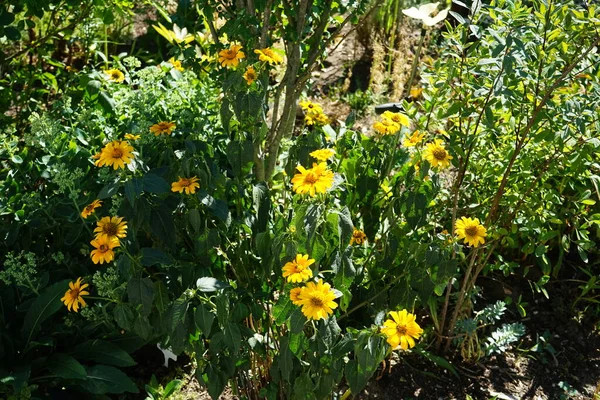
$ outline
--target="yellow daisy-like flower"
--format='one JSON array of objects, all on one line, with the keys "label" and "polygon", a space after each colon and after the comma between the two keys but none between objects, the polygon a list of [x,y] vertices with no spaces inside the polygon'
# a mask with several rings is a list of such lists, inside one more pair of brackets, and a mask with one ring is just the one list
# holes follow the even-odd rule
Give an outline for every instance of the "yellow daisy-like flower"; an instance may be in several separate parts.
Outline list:
[{"label": "yellow daisy-like flower", "polygon": [[131,140],[136,141],[134,140],[139,140],[141,137],[141,135],[138,135],[130,134],[129,133],[124,135],[125,139]]},{"label": "yellow daisy-like flower", "polygon": [[178,181],[172,183],[172,191],[182,193],[185,191],[186,194],[194,194],[200,186],[198,182],[197,184],[198,178],[194,176],[190,178],[185,178],[179,177]]},{"label": "yellow daisy-like flower", "polygon": [[297,170],[301,173],[294,175],[291,181],[294,189],[296,193],[301,194],[309,193],[313,198],[316,193],[324,193],[333,185],[334,175],[332,171],[328,170],[325,161],[318,164],[313,164],[313,168],[307,170],[302,166],[298,166]]},{"label": "yellow daisy-like flower", "polygon": [[180,60],[176,60],[173,56],[172,58],[170,58],[168,62],[173,66],[173,68],[181,72],[185,71]]},{"label": "yellow daisy-like flower", "polygon": [[332,149],[320,149],[314,151],[310,153],[310,157],[311,156],[319,161],[323,162],[327,160],[335,155],[335,151]]},{"label": "yellow daisy-like flower", "polygon": [[114,82],[121,83],[123,82],[125,78],[124,73],[117,69],[108,69],[110,70],[105,70],[104,72],[109,80]]},{"label": "yellow daisy-like flower", "polygon": [[126,164],[129,164],[134,159],[133,148],[127,141],[116,140],[107,144],[94,158],[96,158],[95,165],[100,167],[107,166],[112,166],[115,170],[119,168],[124,169]]},{"label": "yellow daisy-like flower", "polygon": [[96,239],[109,239],[116,238],[118,239],[126,237],[127,233],[127,222],[123,220],[123,217],[110,217],[106,216],[108,217],[104,217],[97,222],[97,227],[93,230],[96,234]]},{"label": "yellow daisy-like flower", "polygon": [[473,218],[463,217],[456,221],[455,233],[459,239],[464,239],[465,243],[474,247],[477,247],[481,244],[485,244],[485,239],[484,239],[487,235],[487,231],[485,227],[481,225],[478,218]]},{"label": "yellow daisy-like flower", "polygon": [[290,299],[294,305],[300,306],[301,304],[300,302],[302,298],[301,296],[302,288],[298,287],[299,288],[294,288],[290,290]]},{"label": "yellow daisy-like flower", "polygon": [[386,199],[392,197],[393,194],[392,187],[384,183],[383,182],[380,186],[380,187],[384,193]]},{"label": "yellow daisy-like flower", "polygon": [[389,119],[398,125],[407,127],[410,125],[410,121],[408,117],[406,115],[389,111],[385,111],[382,115],[384,118],[388,118]]},{"label": "yellow daisy-like flower", "polygon": [[386,320],[384,323],[384,327],[381,328],[381,332],[387,336],[387,341],[393,349],[397,348],[399,345],[404,351],[415,346],[415,339],[419,338],[423,332],[420,326],[416,322],[416,316],[406,311],[408,310],[403,310],[399,312],[394,311],[390,312],[391,319]]},{"label": "yellow daisy-like flower", "polygon": [[356,244],[361,245],[367,240],[366,234],[361,230],[354,228],[352,237],[350,243],[350,245]]},{"label": "yellow daisy-like flower", "polygon": [[316,114],[323,113],[323,110],[321,105],[307,100],[303,100],[299,104],[304,111],[310,114]]},{"label": "yellow daisy-like flower", "polygon": [[315,124],[316,120],[316,115],[314,114],[306,114],[305,117],[305,124],[311,126]]},{"label": "yellow daisy-like flower", "polygon": [[259,60],[261,61],[268,62],[270,65],[279,64],[283,62],[283,58],[278,54],[276,52],[269,48],[265,48],[263,49],[258,49],[254,50],[254,53],[259,55]]},{"label": "yellow daisy-like flower", "polygon": [[103,201],[96,199],[82,210],[81,215],[84,219],[94,213],[96,208],[101,207]]},{"label": "yellow daisy-like flower", "polygon": [[113,249],[120,246],[119,240],[115,237],[108,237],[104,236],[102,237],[97,237],[90,242],[95,249],[91,251],[90,255],[94,264],[103,264],[104,262],[108,263],[114,260],[114,253]]},{"label": "yellow daisy-like flower", "polygon": [[295,260],[286,263],[282,269],[283,273],[283,277],[287,279],[288,282],[299,283],[307,280],[312,278],[313,274],[310,266],[316,261],[313,259],[309,259],[309,255],[297,254]]},{"label": "yellow daisy-like flower", "polygon": [[423,89],[418,87],[412,87],[410,90],[410,96],[412,99],[416,99],[420,97],[423,91]]},{"label": "yellow daisy-like flower", "polygon": [[82,285],[82,278],[80,277],[74,282],[69,282],[69,288],[66,292],[64,296],[60,299],[68,309],[69,311],[73,311],[78,312],[79,306],[82,308],[86,306],[86,302],[84,300],[82,296],[89,295],[89,292],[84,290],[89,286],[87,283]]},{"label": "yellow daisy-like flower", "polygon": [[248,85],[251,85],[258,77],[256,71],[253,66],[249,66],[243,75],[243,77],[246,81]]},{"label": "yellow daisy-like flower", "polygon": [[444,147],[442,139],[435,139],[434,143],[428,143],[425,150],[423,154],[424,158],[430,163],[432,167],[439,167],[441,170],[450,166],[450,162],[453,158],[447,151]]},{"label": "yellow daisy-like flower", "polygon": [[328,117],[323,113],[318,113],[312,118],[320,125],[325,125],[329,124],[330,121]]},{"label": "yellow daisy-like flower", "polygon": [[239,65],[239,61],[245,58],[244,52],[240,51],[243,46],[235,44],[231,45],[229,49],[226,49],[219,52],[218,62],[224,67],[230,68],[231,67],[236,67]]},{"label": "yellow daisy-like flower", "polygon": [[390,135],[394,134],[400,130],[400,125],[388,118],[384,118],[380,121],[378,121],[373,124],[373,128],[379,133],[385,135]]},{"label": "yellow daisy-like flower", "polygon": [[425,132],[421,134],[417,129],[413,134],[409,136],[407,135],[402,144],[406,147],[413,147],[420,143],[425,136]]},{"label": "yellow daisy-like flower", "polygon": [[149,128],[150,132],[154,133],[155,136],[160,136],[158,135],[165,134],[170,135],[176,127],[176,124],[173,122],[166,121],[162,121],[158,123],[153,125]]},{"label": "yellow daisy-like flower", "polygon": [[338,304],[334,302],[335,298],[335,294],[328,283],[324,283],[319,280],[316,284],[313,282],[309,282],[301,290],[298,301],[302,308],[301,311],[307,318],[315,320],[326,318],[333,313],[333,309],[337,308]]}]

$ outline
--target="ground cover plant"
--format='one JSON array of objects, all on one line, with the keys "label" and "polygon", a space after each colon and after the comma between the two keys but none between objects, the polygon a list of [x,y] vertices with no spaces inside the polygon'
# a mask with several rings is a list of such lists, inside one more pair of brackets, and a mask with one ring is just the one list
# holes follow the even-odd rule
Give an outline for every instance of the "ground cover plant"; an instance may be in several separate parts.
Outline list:
[{"label": "ground cover plant", "polygon": [[[134,367],[148,348],[163,350],[166,361],[185,354],[194,362],[196,380],[216,399],[228,388],[239,398],[346,398],[358,394],[394,360],[414,354],[458,377],[460,373],[450,359],[473,363],[507,352],[527,334],[528,303],[521,297],[488,301],[480,278],[521,279],[537,296],[552,297],[547,285],[562,278],[568,261],[577,264],[577,295],[569,306],[573,325],[589,319],[598,329],[598,240],[600,236],[600,177],[598,23],[595,7],[551,2],[493,1],[489,4],[474,2],[467,17],[442,9],[432,21],[433,4],[407,11],[422,33],[444,26],[432,62],[419,64],[423,40],[418,45],[401,112],[387,111],[376,117],[367,132],[355,128],[357,112],[333,121],[319,99],[309,97],[312,75],[346,30],[375,14],[381,4],[364,1],[216,1],[192,2],[171,15],[161,6],[152,28],[168,50],[158,62],[122,53],[85,65],[60,87],[48,112],[30,110],[26,120],[13,121],[2,132],[0,183],[0,258],[0,393],[10,398],[57,398],[79,394],[128,398],[145,390],[149,398],[167,398],[181,387],[180,380],[136,382]],[[5,31],[19,23],[5,17]],[[456,23],[442,20],[450,14]]]}]

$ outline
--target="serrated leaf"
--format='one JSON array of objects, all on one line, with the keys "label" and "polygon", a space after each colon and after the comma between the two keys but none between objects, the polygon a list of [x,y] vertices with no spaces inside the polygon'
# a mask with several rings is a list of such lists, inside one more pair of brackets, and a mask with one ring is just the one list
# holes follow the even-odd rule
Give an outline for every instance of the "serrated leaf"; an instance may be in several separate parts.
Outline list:
[{"label": "serrated leaf", "polygon": [[86,370],[79,362],[69,355],[60,353],[56,353],[49,358],[45,365],[51,372],[61,378],[68,379],[86,379]]},{"label": "serrated leaf", "polygon": [[108,393],[115,394],[123,393],[127,392],[132,393],[139,393],[139,391],[131,379],[124,373],[115,367],[104,365],[97,365],[87,368],[87,378],[82,384],[83,387],[92,394],[104,394]]},{"label": "serrated leaf", "polygon": [[132,366],[136,364],[129,354],[115,344],[97,339],[95,340],[89,340],[75,347],[71,353],[79,359],[92,360],[101,363],[122,367]]}]

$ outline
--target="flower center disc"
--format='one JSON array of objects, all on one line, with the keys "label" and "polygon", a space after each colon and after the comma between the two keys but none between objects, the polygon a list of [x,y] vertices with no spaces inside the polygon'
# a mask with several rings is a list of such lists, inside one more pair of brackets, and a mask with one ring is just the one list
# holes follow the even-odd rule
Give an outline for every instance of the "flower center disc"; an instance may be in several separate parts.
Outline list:
[{"label": "flower center disc", "polygon": [[186,187],[190,186],[191,183],[190,180],[186,179],[182,179],[180,185],[184,187]]},{"label": "flower center disc", "polygon": [[108,223],[104,225],[104,232],[109,236],[116,236],[118,229],[116,224],[112,223]]},{"label": "flower center disc", "polygon": [[445,160],[447,154],[445,150],[440,148],[438,148],[433,151],[433,156],[438,160]]},{"label": "flower center disc", "polygon": [[114,149],[113,152],[112,156],[114,159],[118,159],[122,158],[123,154],[123,153],[122,149],[118,148],[116,149]]},{"label": "flower center disc", "polygon": [[314,173],[310,172],[305,176],[305,182],[307,183],[314,184],[318,179],[316,175]]},{"label": "flower center disc", "polygon": [[323,307],[324,305],[323,301],[319,298],[314,297],[312,298],[311,299],[311,305],[315,307]]},{"label": "flower center disc", "polygon": [[407,331],[406,327],[404,326],[398,325],[397,328],[396,328],[399,335],[406,335]]},{"label": "flower center disc", "polygon": [[102,244],[99,248],[100,251],[104,253],[105,252],[109,250],[108,246],[104,244]]},{"label": "flower center disc", "polygon": [[469,236],[473,236],[477,235],[477,227],[475,226],[470,226],[465,229],[465,233]]}]

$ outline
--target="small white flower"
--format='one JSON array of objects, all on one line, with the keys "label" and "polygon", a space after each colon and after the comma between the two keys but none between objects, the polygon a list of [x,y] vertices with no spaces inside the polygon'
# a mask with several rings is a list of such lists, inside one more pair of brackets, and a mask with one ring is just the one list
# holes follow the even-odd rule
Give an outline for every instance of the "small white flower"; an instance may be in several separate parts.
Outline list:
[{"label": "small white flower", "polygon": [[439,4],[439,2],[435,3],[430,3],[422,5],[419,8],[413,7],[402,11],[403,14],[412,18],[422,20],[426,26],[431,26],[435,25],[445,19],[447,16],[449,9],[445,9],[440,11],[435,17],[429,16],[436,11]]}]

